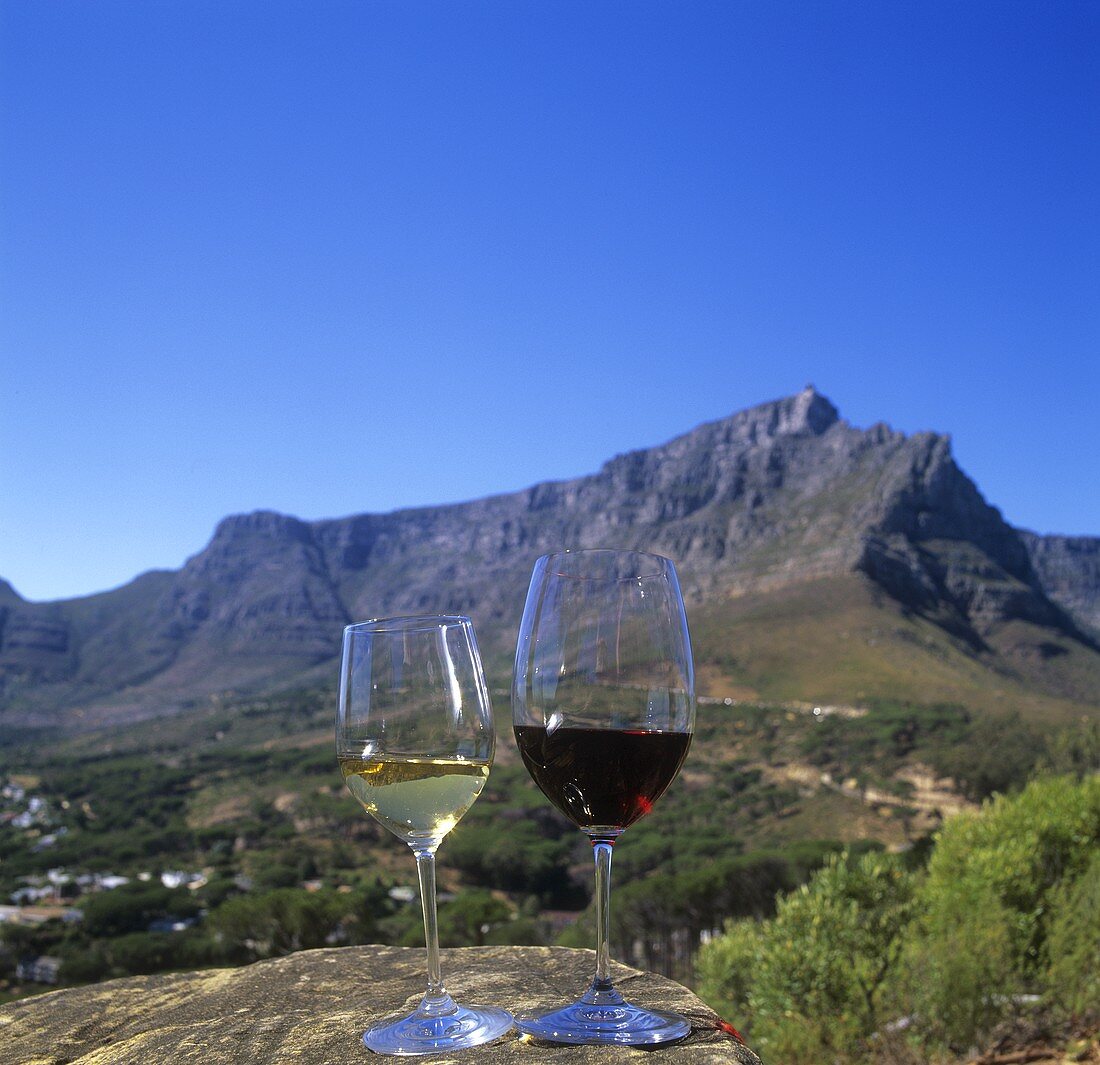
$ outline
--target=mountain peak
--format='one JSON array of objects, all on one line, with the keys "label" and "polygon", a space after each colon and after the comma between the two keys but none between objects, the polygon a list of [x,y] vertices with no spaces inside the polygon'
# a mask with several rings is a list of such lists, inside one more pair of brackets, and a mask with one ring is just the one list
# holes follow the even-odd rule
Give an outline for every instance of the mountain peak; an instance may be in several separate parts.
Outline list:
[{"label": "mountain peak", "polygon": [[728,426],[736,437],[754,443],[763,438],[820,436],[841,420],[836,406],[809,383],[803,390],[796,394],[760,404],[735,414],[714,424]]},{"label": "mountain peak", "polygon": [[784,410],[788,426],[786,430],[789,434],[808,432],[819,436],[840,420],[837,408],[811,384],[807,384],[805,388],[795,396],[779,401]]},{"label": "mountain peak", "polygon": [[7,601],[22,603],[24,600],[9,582],[0,577],[0,602]]},{"label": "mountain peak", "polygon": [[221,520],[216,527],[212,542],[228,542],[255,538],[276,539],[298,539],[309,538],[309,525],[296,517],[269,510],[257,510],[252,512],[231,515]]}]

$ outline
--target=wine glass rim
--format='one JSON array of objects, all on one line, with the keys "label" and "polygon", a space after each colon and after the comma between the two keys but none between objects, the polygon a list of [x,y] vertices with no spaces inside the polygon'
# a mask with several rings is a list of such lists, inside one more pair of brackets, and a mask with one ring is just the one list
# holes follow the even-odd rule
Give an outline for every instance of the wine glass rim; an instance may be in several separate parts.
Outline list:
[{"label": "wine glass rim", "polygon": [[429,631],[440,628],[471,626],[471,621],[467,616],[454,614],[421,614],[374,618],[346,626],[345,633],[375,633]]},{"label": "wine glass rim", "polygon": [[[666,577],[670,571],[675,572],[674,562],[670,558],[651,552],[626,549],[602,548],[578,548],[545,554],[538,559],[536,564],[552,567],[554,576],[576,580],[590,580],[631,581]],[[622,576],[609,576],[605,574],[587,574],[570,570],[563,570],[564,560],[580,560],[586,558],[595,560],[600,556],[605,557],[634,558],[647,565],[635,565],[635,572]]]}]

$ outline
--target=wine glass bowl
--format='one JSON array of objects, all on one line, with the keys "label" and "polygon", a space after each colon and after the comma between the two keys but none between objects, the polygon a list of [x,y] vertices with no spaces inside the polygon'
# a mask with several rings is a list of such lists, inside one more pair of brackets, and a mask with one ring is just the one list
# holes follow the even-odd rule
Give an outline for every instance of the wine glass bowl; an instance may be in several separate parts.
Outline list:
[{"label": "wine glass bowl", "polygon": [[362,1042],[375,1052],[405,1055],[447,1052],[492,1041],[512,1028],[511,1015],[494,1007],[458,1006],[444,988],[440,974],[435,893],[435,851],[480,794],[489,773],[495,743],[491,704],[470,619],[452,614],[378,619],[345,628],[336,727],[337,760],[348,789],[365,810],[413,850],[419,874],[427,951],[428,988],[416,1012],[383,1022],[364,1033]]},{"label": "wine glass bowl", "polygon": [[694,672],[685,612],[673,562],[660,556],[639,552],[599,550],[566,552],[540,557],[533,571],[518,638],[512,692],[514,731],[521,756],[532,778],[557,809],[590,837],[596,864],[597,972],[589,989],[575,1004],[542,1016],[516,1018],[519,1031],[547,1041],[569,1043],[658,1044],[687,1036],[691,1024],[679,1015],[642,1009],[625,1001],[610,981],[608,945],[611,854],[616,840],[631,824],[646,815],[677,775],[690,747],[695,715]]}]

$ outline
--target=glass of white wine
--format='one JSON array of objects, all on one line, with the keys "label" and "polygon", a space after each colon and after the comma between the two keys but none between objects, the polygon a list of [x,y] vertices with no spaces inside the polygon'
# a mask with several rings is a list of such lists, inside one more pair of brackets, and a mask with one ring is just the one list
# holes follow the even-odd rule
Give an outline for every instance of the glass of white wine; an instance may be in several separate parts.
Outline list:
[{"label": "glass of white wine", "polygon": [[493,1007],[457,1005],[445,990],[440,971],[435,892],[435,853],[441,841],[477,799],[488,777],[495,741],[491,706],[472,623],[463,616],[431,615],[377,619],[345,628],[336,727],[337,756],[346,786],[369,814],[412,848],[418,868],[427,946],[428,987],[419,1007],[410,1015],[386,1019],[363,1034],[363,1043],[374,1052],[402,1055],[441,1053],[486,1043],[506,1033],[514,1023],[508,1011]]}]

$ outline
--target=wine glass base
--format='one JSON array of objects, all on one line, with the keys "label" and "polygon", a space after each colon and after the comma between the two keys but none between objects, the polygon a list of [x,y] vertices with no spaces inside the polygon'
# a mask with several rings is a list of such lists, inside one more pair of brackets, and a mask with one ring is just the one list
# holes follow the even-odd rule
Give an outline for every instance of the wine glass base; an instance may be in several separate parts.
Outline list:
[{"label": "wine glass base", "polygon": [[573,1045],[612,1044],[635,1046],[656,1045],[681,1039],[690,1034],[691,1026],[687,1019],[675,1013],[643,1009],[624,1001],[611,1005],[598,1005],[582,1001],[544,1015],[515,1017],[515,1026],[523,1034],[540,1041]]},{"label": "wine glass base", "polygon": [[513,1018],[507,1011],[493,1007],[475,1006],[457,1006],[453,1012],[441,1016],[419,1011],[396,1020],[388,1019],[366,1031],[362,1037],[363,1044],[373,1052],[403,1056],[412,1056],[451,1051],[491,1042],[507,1033],[513,1027]]}]

